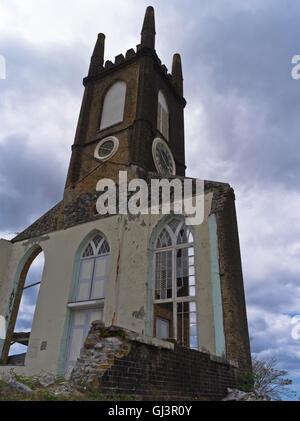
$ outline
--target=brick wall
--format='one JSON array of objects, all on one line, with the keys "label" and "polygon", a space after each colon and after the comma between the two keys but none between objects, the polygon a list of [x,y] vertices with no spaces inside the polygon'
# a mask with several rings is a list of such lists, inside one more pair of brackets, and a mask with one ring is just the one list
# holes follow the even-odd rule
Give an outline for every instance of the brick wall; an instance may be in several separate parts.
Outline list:
[{"label": "brick wall", "polygon": [[172,343],[144,336],[116,327],[104,328],[101,322],[94,322],[72,375],[72,380],[78,383],[89,383],[98,388],[103,393],[111,395],[129,395],[146,400],[220,400],[225,396],[228,387],[236,388],[236,367],[218,358],[205,353],[185,348]]}]

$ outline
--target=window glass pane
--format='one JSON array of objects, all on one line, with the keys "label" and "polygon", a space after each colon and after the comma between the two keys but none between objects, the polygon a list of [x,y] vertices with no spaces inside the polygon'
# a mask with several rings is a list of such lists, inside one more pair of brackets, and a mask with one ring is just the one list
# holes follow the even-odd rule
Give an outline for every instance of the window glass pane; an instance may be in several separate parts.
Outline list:
[{"label": "window glass pane", "polygon": [[196,303],[194,302],[190,302],[189,304],[189,308],[190,312],[196,312]]},{"label": "window glass pane", "polygon": [[177,303],[177,338],[178,342],[184,346],[189,347],[193,347],[191,348],[197,349],[197,329],[196,316],[196,312],[189,312],[190,308],[195,308],[196,303],[183,302],[185,303]]},{"label": "window glass pane", "polygon": [[72,322],[74,327],[77,327],[84,326],[85,322],[85,319],[86,315],[85,311],[73,311],[72,314]]},{"label": "window glass pane", "polygon": [[176,253],[176,267],[177,279],[176,283],[177,291],[177,297],[189,296],[189,292],[188,263],[188,256],[187,249],[179,249]]},{"label": "window glass pane", "polygon": [[190,324],[190,335],[192,336],[196,336],[197,334],[197,329],[196,324]]},{"label": "window glass pane", "polygon": [[89,300],[90,288],[90,281],[81,281],[78,286],[77,299],[79,301]]},{"label": "window glass pane", "polygon": [[169,115],[167,103],[164,95],[160,90],[159,93],[158,98],[157,119],[157,126],[158,130],[162,133],[164,137],[168,140],[169,136]]},{"label": "window glass pane", "polygon": [[180,230],[178,234],[177,240],[177,244],[184,244],[188,242],[187,237],[185,224]]},{"label": "window glass pane", "polygon": [[168,223],[170,224],[168,224],[170,228],[171,228],[174,233],[175,233],[178,226],[180,222],[178,219],[173,219]]},{"label": "window glass pane", "polygon": [[193,286],[189,288],[189,296],[194,297],[196,295],[195,288],[194,286]]},{"label": "window glass pane", "polygon": [[104,277],[106,273],[106,263],[107,261],[105,257],[104,258],[100,258],[96,259],[95,265],[94,276],[94,277],[98,278],[99,277]]},{"label": "window glass pane", "polygon": [[91,259],[84,261],[81,262],[80,279],[81,280],[90,280],[90,279],[92,275],[93,264],[93,260],[89,260]]},{"label": "window glass pane", "polygon": [[171,237],[166,229],[163,229],[163,230],[160,235],[157,242],[157,248],[159,248],[168,247],[172,245]]},{"label": "window glass pane", "polygon": [[[156,337],[160,337],[162,340],[162,335],[166,337],[167,322],[169,327],[168,337],[170,338],[174,338],[173,329],[173,303],[161,303],[159,304],[155,304],[154,307],[154,336]],[[164,322],[157,321],[159,319]],[[158,329],[163,329],[161,330],[156,330]]]},{"label": "window glass pane", "polygon": [[189,286],[194,286],[195,284],[195,276],[190,276],[189,279]]},{"label": "window glass pane", "polygon": [[112,125],[122,122],[123,120],[124,107],[125,103],[126,86],[125,82],[119,81],[114,84],[109,90],[106,95],[104,101],[100,129],[103,129]]},{"label": "window glass pane", "polygon": [[156,337],[160,339],[168,339],[169,337],[169,327],[170,323],[169,320],[166,320],[159,317],[157,317],[156,322]]},{"label": "window glass pane", "polygon": [[110,249],[108,244],[106,240],[104,240],[100,247],[99,251],[98,252],[99,256],[101,254],[104,254],[109,253]]},{"label": "window glass pane", "polygon": [[177,339],[178,343],[184,346],[189,347],[189,314],[188,309],[186,306],[187,303],[178,303],[177,306]]},{"label": "window glass pane", "polygon": [[93,243],[94,243],[96,250],[102,240],[104,238],[99,234],[98,234],[93,238]]},{"label": "window glass pane", "polygon": [[100,279],[102,280],[94,280],[93,283],[93,289],[91,297],[93,299],[99,298],[103,298],[105,295],[105,283],[104,279]]},{"label": "window glass pane", "polygon": [[198,350],[198,345],[197,336],[191,336],[190,339],[190,348],[193,349]]},{"label": "window glass pane", "polygon": [[193,235],[191,231],[190,231],[188,235],[188,241],[189,243],[193,243],[194,241]]},{"label": "window glass pane", "polygon": [[196,313],[190,313],[190,323],[192,323],[196,324]]},{"label": "window glass pane", "polygon": [[168,251],[164,252],[160,252],[156,254],[155,283],[155,299],[164,299],[172,297],[172,251]]},{"label": "window glass pane", "polygon": [[94,251],[91,244],[89,243],[85,250],[83,254],[83,257],[89,257],[94,255]]},{"label": "window glass pane", "polygon": [[71,334],[70,351],[69,359],[73,361],[77,359],[80,353],[80,348],[81,350],[84,340],[85,340],[84,335],[84,327],[80,327],[76,328],[74,327],[72,330]]}]

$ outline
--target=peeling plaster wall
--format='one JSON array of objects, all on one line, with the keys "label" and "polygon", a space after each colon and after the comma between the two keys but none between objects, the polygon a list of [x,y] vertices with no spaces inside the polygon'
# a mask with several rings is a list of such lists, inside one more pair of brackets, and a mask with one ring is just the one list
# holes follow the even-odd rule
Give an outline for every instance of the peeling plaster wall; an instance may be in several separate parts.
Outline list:
[{"label": "peeling plaster wall", "polygon": [[10,293],[8,280],[7,276],[9,263],[12,250],[12,243],[4,239],[0,239],[0,351],[3,345],[6,329],[6,322],[5,318],[6,314],[6,310]]},{"label": "peeling plaster wall", "polygon": [[[64,230],[57,231],[35,240],[13,243],[12,254],[7,275],[6,301],[13,284],[16,268],[26,252],[32,247],[35,242],[40,244],[45,254],[45,265],[25,363],[25,367],[16,367],[16,371],[31,375],[43,371],[56,372],[63,367],[70,311],[67,307],[72,289],[76,281],[76,272],[74,268],[75,257],[80,244],[93,230],[98,230],[106,236],[111,248],[103,320],[106,326],[114,324],[142,334],[146,333],[147,317],[151,319],[152,305],[148,314],[147,300],[149,292],[149,259],[150,255],[149,244],[152,233],[158,223],[162,219],[162,215],[140,215],[136,217],[130,217],[126,215],[117,215],[86,223]],[[208,217],[211,208],[212,192],[205,196],[205,219],[201,225],[192,227],[195,241],[197,288],[198,322],[198,332],[201,349],[216,354],[210,258],[210,251]],[[10,370],[8,366],[2,366],[0,371]]]},{"label": "peeling plaster wall", "polygon": [[0,315],[4,315],[6,306],[5,305],[7,301],[8,291],[7,285],[8,281],[7,280],[8,268],[12,250],[12,243],[9,241],[2,239],[0,239]]}]

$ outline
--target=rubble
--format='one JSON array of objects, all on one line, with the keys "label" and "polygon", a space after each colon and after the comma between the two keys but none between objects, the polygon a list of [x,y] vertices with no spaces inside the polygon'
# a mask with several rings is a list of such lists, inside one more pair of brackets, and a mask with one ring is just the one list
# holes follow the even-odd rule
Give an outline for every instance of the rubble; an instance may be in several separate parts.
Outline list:
[{"label": "rubble", "polygon": [[250,392],[244,392],[240,390],[227,388],[228,394],[222,401],[269,401],[271,400],[269,396],[260,394],[254,391]]}]

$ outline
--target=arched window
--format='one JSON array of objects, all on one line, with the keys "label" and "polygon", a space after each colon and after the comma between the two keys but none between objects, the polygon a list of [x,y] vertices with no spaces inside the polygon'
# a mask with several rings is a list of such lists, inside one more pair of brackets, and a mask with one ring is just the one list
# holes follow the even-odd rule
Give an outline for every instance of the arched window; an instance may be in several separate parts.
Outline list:
[{"label": "arched window", "polygon": [[168,139],[169,141],[169,113],[167,103],[164,95],[161,90],[160,92],[159,90],[158,98],[158,102],[157,123],[157,128],[167,141]]},{"label": "arched window", "polygon": [[198,349],[197,321],[196,302],[196,285],[193,234],[181,219],[174,218],[163,227],[156,241],[154,252],[154,295],[153,299],[154,307],[154,335],[160,339],[173,338],[179,343],[187,347],[194,349]]},{"label": "arched window", "polygon": [[101,299],[105,297],[105,291],[109,252],[110,250],[107,240],[101,235],[97,234],[88,244],[83,252],[80,264],[79,276],[78,281],[75,298],[75,301],[83,301]]},{"label": "arched window", "polygon": [[100,130],[118,123],[121,123],[123,120],[125,100],[126,90],[126,83],[122,81],[117,81],[119,82],[114,83],[111,87],[106,94],[103,105],[102,115],[101,119]]},{"label": "arched window", "polygon": [[109,245],[105,237],[100,234],[96,234],[89,242],[83,251],[81,256],[78,276],[74,299],[68,306],[71,312],[69,327],[68,340],[65,364],[65,377],[69,377],[79,355],[89,331],[92,321],[97,320],[102,320],[103,316],[103,310],[110,249]]}]

